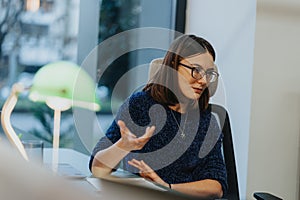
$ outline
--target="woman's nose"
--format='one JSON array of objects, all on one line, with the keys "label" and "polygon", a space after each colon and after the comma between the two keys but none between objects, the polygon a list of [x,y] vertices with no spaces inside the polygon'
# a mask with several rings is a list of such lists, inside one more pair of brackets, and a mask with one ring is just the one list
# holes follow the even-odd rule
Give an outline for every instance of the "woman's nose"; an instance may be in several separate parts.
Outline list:
[{"label": "woman's nose", "polygon": [[203,77],[197,80],[198,83],[202,85],[205,85],[203,84],[207,85],[207,79],[205,74]]}]

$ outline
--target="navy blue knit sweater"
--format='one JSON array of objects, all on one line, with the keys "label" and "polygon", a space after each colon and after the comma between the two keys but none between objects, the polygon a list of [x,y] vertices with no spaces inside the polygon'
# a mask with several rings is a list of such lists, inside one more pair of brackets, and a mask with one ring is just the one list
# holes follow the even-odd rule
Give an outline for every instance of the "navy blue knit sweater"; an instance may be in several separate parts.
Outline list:
[{"label": "navy blue knit sweater", "polygon": [[131,152],[123,159],[122,166],[124,169],[137,174],[138,170],[128,164],[128,160],[135,159],[145,161],[165,182],[173,184],[191,182],[206,179],[213,179],[219,181],[222,186],[224,195],[227,190],[227,179],[226,170],[222,155],[221,146],[223,135],[218,126],[216,119],[208,110],[201,112],[190,112],[183,114],[172,110],[168,107],[158,103],[152,98],[148,92],[137,92],[130,97],[120,108],[115,119],[107,131],[106,136],[100,139],[94,149],[90,161],[90,167],[96,153],[108,147],[120,139],[120,130],[116,122],[120,119],[124,121],[131,132],[138,136],[143,135],[147,126],[155,125],[156,129],[154,134],[151,138],[141,150]]}]

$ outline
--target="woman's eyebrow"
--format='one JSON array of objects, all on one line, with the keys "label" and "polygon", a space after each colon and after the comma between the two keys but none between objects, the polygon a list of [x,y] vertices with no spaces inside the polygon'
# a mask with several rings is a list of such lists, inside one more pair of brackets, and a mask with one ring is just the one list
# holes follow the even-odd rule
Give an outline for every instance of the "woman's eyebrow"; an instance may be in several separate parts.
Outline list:
[{"label": "woman's eyebrow", "polygon": [[217,71],[213,68],[209,68],[207,69],[205,70],[207,71]]},{"label": "woman's eyebrow", "polygon": [[215,65],[213,65],[206,69],[201,65],[196,63],[195,63],[193,64],[192,65],[192,66],[199,67],[206,70],[206,71],[209,70],[214,70],[215,68],[214,69]]},{"label": "woman's eyebrow", "polygon": [[191,65],[194,66],[203,68],[203,66],[196,63],[195,63]]}]

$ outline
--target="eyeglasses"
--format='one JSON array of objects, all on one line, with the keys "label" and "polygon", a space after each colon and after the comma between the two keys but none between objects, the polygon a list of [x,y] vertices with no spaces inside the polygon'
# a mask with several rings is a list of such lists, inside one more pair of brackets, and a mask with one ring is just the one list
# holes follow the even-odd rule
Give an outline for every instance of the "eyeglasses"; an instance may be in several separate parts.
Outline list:
[{"label": "eyeglasses", "polygon": [[194,79],[199,80],[203,78],[205,75],[207,82],[211,83],[216,81],[218,78],[219,74],[213,69],[204,70],[200,65],[194,66],[196,65],[191,65],[195,67],[192,67],[182,63],[178,63],[181,65],[187,68],[191,69],[191,75]]}]

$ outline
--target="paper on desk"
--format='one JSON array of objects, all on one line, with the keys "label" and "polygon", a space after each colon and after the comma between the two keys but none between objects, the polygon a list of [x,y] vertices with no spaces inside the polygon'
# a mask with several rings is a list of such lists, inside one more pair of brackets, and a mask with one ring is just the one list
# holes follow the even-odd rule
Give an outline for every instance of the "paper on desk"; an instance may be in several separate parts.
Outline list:
[{"label": "paper on desk", "polygon": [[[112,177],[108,178],[107,179],[107,180],[119,183],[133,185],[148,188],[161,191],[165,191],[167,190],[143,178],[123,178],[110,176]],[[97,178],[88,177],[87,180],[88,182],[94,186],[97,190],[97,191],[101,191],[102,185],[101,179]]]}]

